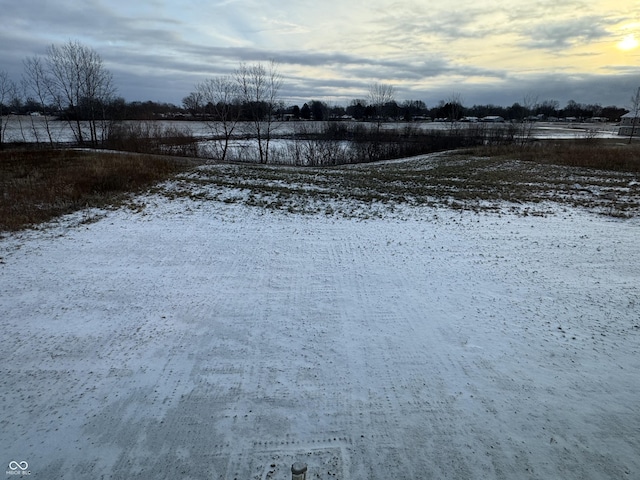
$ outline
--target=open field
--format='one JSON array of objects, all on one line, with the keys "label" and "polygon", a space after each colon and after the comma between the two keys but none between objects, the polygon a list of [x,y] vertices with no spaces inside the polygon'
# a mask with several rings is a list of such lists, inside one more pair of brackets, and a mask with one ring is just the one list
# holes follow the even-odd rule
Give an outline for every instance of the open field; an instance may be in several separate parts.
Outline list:
[{"label": "open field", "polygon": [[477,152],[435,154],[407,160],[336,168],[308,169],[238,165],[201,165],[129,197],[116,208],[85,208],[33,229],[4,233],[0,241],[0,462],[26,462],[35,478],[78,479],[95,478],[288,479],[293,461],[307,462],[311,479],[445,478],[452,479],[631,479],[640,476],[639,344],[640,264],[637,173],[543,164],[500,156],[490,157]]},{"label": "open field", "polygon": [[[481,211],[508,209],[525,214],[543,214],[551,208],[574,206],[612,216],[628,217],[640,214],[640,146],[622,147],[616,143],[605,144],[585,158],[583,145],[569,142],[562,146],[549,145],[543,148],[551,151],[547,155],[537,149],[525,151],[478,149],[468,152],[448,152],[418,156],[410,159],[328,168],[289,168],[251,165],[212,165],[181,175],[179,183],[171,183],[167,193],[170,197],[183,196],[242,203],[295,212],[335,212],[347,216],[380,216],[400,205],[445,206],[460,210]],[[627,155],[631,161],[615,164],[610,158],[610,151],[616,152],[614,158]],[[347,211],[342,210],[343,200],[357,200],[346,204]]]}]

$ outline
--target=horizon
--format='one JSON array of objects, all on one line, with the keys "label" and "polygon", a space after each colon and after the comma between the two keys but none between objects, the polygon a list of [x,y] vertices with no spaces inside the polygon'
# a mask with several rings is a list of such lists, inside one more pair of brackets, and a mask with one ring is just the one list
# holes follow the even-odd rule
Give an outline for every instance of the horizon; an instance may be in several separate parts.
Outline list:
[{"label": "horizon", "polygon": [[209,5],[197,0],[188,3],[159,0],[145,0],[134,4],[120,0],[95,0],[86,6],[63,0],[54,5],[40,0],[27,0],[3,6],[6,18],[11,20],[0,33],[0,69],[19,82],[25,58],[44,55],[47,47],[74,39],[96,50],[113,76],[118,95],[128,102],[149,101],[179,105],[199,81],[219,75],[230,74],[242,63],[277,62],[284,81],[280,96],[287,105],[301,105],[315,99],[331,105],[347,106],[353,99],[366,98],[369,85],[379,83],[393,85],[397,100],[422,100],[429,108],[457,94],[464,106],[483,105],[509,106],[533,95],[540,101],[557,100],[562,107],[572,100],[578,103],[626,108],[634,91],[640,86],[640,5],[613,5],[607,0],[570,0],[558,6],[545,0],[535,0],[524,5],[516,1],[460,0],[453,9],[448,2],[433,2],[428,6],[407,1],[392,2],[376,0],[349,6],[330,0],[318,6],[303,1],[294,5],[278,0],[267,6],[254,0],[225,0]]}]

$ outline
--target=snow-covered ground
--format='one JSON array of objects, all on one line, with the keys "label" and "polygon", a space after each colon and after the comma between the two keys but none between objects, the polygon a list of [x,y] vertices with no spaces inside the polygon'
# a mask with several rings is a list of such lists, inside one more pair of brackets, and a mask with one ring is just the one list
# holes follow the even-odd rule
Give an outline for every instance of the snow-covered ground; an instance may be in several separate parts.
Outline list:
[{"label": "snow-covered ground", "polygon": [[372,220],[317,214],[293,214],[232,203],[154,196],[142,211],[124,209],[108,212],[95,222],[86,212],[66,218],[48,228],[8,236],[0,240],[0,461],[14,468],[25,461],[34,479],[289,479],[294,461],[308,463],[308,479],[640,479],[640,219],[620,220],[565,208],[543,217],[406,207]]}]

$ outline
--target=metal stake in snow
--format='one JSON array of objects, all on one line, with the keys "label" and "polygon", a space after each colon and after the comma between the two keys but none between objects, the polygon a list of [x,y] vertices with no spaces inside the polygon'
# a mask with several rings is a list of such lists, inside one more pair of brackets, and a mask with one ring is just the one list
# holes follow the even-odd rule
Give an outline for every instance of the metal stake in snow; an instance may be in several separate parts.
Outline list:
[{"label": "metal stake in snow", "polygon": [[307,465],[301,462],[297,462],[292,465],[291,469],[292,475],[292,480],[306,480]]}]

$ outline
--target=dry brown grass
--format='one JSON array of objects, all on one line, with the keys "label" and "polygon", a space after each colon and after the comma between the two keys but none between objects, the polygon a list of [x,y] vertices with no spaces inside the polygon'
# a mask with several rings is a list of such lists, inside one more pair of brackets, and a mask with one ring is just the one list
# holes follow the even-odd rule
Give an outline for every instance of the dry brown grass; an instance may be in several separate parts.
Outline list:
[{"label": "dry brown grass", "polygon": [[492,156],[504,156],[537,163],[622,172],[640,172],[640,143],[636,142],[630,144],[626,141],[615,139],[604,139],[587,138],[572,140],[550,140],[534,142],[523,148],[514,145],[480,148],[473,150],[478,154],[488,154]]},{"label": "dry brown grass", "polygon": [[145,155],[72,150],[10,150],[0,152],[0,231],[14,231],[50,220],[55,217],[86,207],[102,207],[119,203],[129,193],[138,192],[189,167],[190,163],[166,157]]}]

